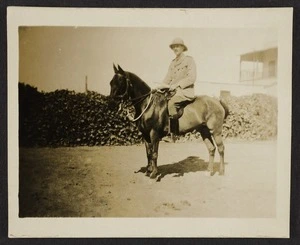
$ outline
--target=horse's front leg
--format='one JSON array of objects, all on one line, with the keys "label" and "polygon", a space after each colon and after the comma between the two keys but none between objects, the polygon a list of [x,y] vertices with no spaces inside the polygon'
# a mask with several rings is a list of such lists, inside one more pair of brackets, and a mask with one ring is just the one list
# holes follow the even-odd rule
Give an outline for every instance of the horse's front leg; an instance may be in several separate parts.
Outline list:
[{"label": "horse's front leg", "polygon": [[159,143],[159,139],[158,135],[156,131],[151,131],[150,135],[152,148],[151,161],[152,170],[150,176],[150,178],[156,178],[158,171],[157,165],[158,153]]},{"label": "horse's front leg", "polygon": [[146,172],[146,176],[149,176],[152,171],[152,161],[151,163],[152,155],[152,144],[146,141],[145,142],[146,151],[147,159],[148,163],[147,161]]}]

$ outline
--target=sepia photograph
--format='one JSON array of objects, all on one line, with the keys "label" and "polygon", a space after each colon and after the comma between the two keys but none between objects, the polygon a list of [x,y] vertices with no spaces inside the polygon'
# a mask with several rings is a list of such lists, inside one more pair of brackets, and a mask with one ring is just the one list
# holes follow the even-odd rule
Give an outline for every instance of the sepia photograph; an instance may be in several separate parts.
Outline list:
[{"label": "sepia photograph", "polygon": [[9,187],[9,237],[144,237],[289,237],[291,109],[292,8],[254,9],[74,9],[9,7],[8,12],[8,99],[9,151],[8,155]]}]

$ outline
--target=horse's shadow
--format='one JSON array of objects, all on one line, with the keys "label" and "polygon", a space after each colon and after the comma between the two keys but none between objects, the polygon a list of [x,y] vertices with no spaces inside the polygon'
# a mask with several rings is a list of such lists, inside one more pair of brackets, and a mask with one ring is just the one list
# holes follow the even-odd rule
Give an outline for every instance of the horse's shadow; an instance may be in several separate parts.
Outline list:
[{"label": "horse's shadow", "polygon": [[[173,173],[173,177],[182,177],[186,173],[203,171],[207,171],[208,163],[198,157],[194,156],[190,156],[185,159],[178,162],[173,163],[164,165],[158,166],[158,174],[156,178],[157,181],[159,181],[163,178],[168,175],[172,175]],[[214,169],[213,174],[215,174],[219,169],[219,163],[214,163]],[[135,172],[137,173],[139,172],[146,173],[146,167],[142,167],[139,171]]]}]

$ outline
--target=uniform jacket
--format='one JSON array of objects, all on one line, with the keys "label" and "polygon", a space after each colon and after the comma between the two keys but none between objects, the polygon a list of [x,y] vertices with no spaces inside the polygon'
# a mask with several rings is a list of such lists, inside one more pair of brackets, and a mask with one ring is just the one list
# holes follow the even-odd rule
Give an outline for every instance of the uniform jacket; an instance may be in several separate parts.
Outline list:
[{"label": "uniform jacket", "polygon": [[181,95],[182,95],[188,99],[192,99],[195,95],[194,90],[194,84],[196,80],[196,66],[194,60],[191,56],[185,56],[183,52],[180,56],[175,58],[171,63],[169,67],[168,72],[163,82],[164,83],[170,85],[177,84],[178,86],[176,94]]}]

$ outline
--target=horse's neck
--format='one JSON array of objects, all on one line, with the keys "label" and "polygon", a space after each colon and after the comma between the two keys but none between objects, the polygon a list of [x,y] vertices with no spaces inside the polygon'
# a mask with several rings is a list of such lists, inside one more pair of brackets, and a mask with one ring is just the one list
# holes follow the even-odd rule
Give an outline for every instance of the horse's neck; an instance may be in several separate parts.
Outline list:
[{"label": "horse's neck", "polygon": [[135,99],[140,97],[144,95],[149,93],[151,90],[151,88],[142,80],[139,77],[132,73],[129,73],[130,79],[132,82],[132,91],[131,95],[132,99]]},{"label": "horse's neck", "polygon": [[[138,113],[145,107],[148,100],[147,99],[143,99],[143,96],[149,94],[151,90],[151,88],[142,80],[134,74],[130,73],[129,72],[130,79],[132,82],[131,94],[130,95],[132,100],[137,100],[135,104],[135,108]],[[139,98],[141,98],[141,100],[139,103]]]},{"label": "horse's neck", "polygon": [[131,97],[133,99],[137,99],[144,96],[144,95],[149,94],[149,91],[150,93],[151,89],[141,89],[134,86],[133,85],[133,89]]}]

